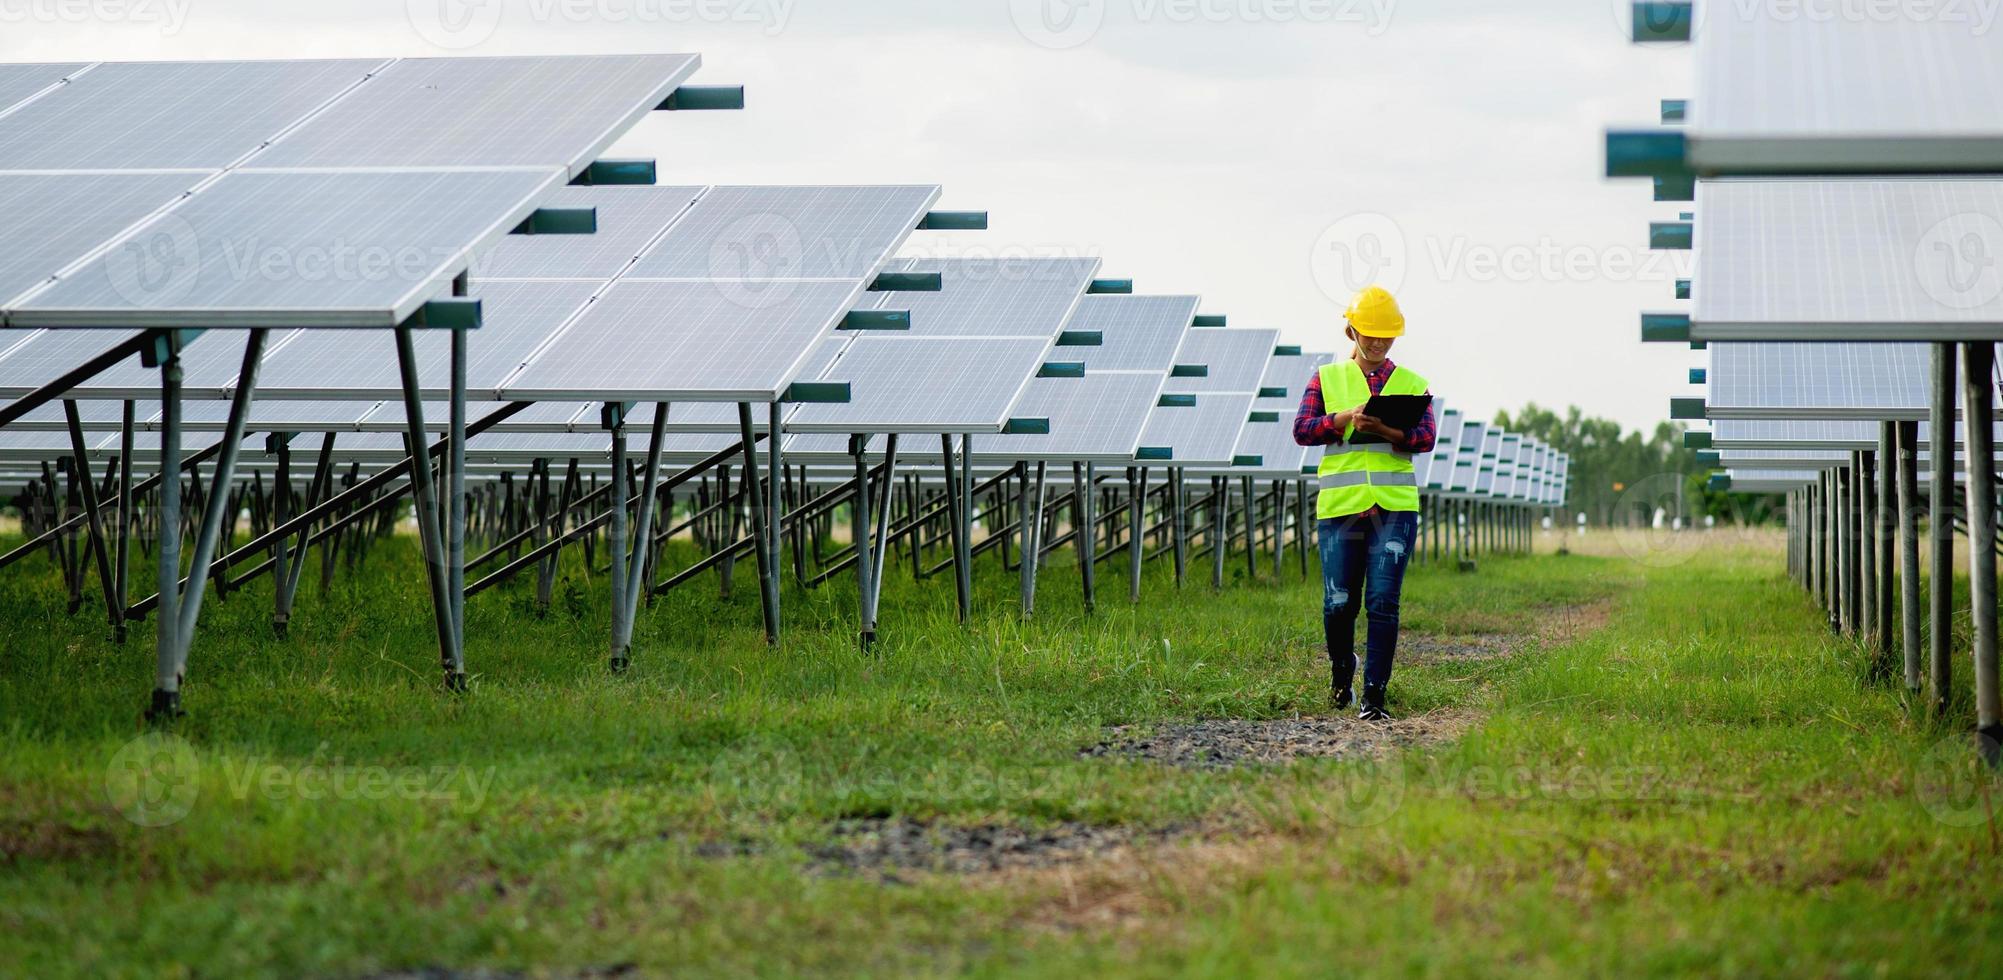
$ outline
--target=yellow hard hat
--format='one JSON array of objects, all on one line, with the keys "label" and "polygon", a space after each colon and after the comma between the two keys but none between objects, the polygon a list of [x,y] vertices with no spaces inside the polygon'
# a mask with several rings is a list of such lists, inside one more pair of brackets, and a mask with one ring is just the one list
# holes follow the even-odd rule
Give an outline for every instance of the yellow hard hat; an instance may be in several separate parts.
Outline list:
[{"label": "yellow hard hat", "polygon": [[1371,285],[1358,292],[1345,312],[1346,321],[1360,334],[1377,338],[1394,338],[1404,335],[1405,319],[1393,295],[1382,287]]}]

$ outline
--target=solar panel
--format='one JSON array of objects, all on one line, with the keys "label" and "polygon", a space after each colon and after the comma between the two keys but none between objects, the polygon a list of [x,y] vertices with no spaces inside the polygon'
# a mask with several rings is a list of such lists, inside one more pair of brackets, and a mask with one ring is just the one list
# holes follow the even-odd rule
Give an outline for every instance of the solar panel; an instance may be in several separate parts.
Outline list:
[{"label": "solar panel", "polygon": [[700,65],[700,58],[690,54],[644,54],[640,55],[405,59],[397,61],[251,161],[255,167],[557,167],[573,177],[601,155],[615,137],[656,107]]},{"label": "solar panel", "polygon": [[[1240,473],[1250,470],[1287,477],[1299,477],[1311,451],[1293,440],[1293,419],[1290,414],[1273,421],[1248,421],[1241,432],[1234,450],[1234,456],[1240,458],[1259,457],[1259,464],[1242,464],[1234,466],[1233,473]],[[1313,452],[1315,460],[1320,459],[1318,450]]]},{"label": "solar panel", "polygon": [[1088,372],[1081,378],[1032,378],[1012,412],[1017,417],[1050,419],[1048,434],[1004,434],[985,436],[975,442],[976,457],[991,455],[1014,459],[1075,460],[1102,462],[1126,462],[1132,459],[1160,385],[1162,374],[1141,372]]},{"label": "solar panel", "polygon": [[[16,398],[57,377],[64,372],[128,339],[132,334],[118,331],[52,332],[20,332],[0,333],[0,397]],[[197,337],[190,349],[201,346],[204,337]],[[140,359],[135,355],[126,359],[136,367]]]},{"label": "solar panel", "polygon": [[862,287],[858,281],[800,281],[771,283],[757,305],[749,305],[725,285],[694,281],[625,281],[615,283],[502,388],[503,400],[769,401],[779,398],[812,348],[852,306]]},{"label": "solar panel", "polygon": [[1900,340],[1993,339],[2003,336],[2003,267],[1990,258],[2003,253],[2003,179],[1911,179],[1767,180],[1706,181],[1699,184],[1695,283],[1690,336],[1705,340]]},{"label": "solar panel", "polygon": [[597,230],[589,235],[510,235],[476,257],[472,271],[474,280],[558,278],[610,280],[626,269],[654,239],[697,200],[704,187],[635,186],[565,186],[554,191],[541,206],[555,208],[596,208]]},{"label": "solar panel", "polygon": [[1256,393],[1265,376],[1267,363],[1272,358],[1278,335],[1277,330],[1197,329],[1186,333],[1182,347],[1176,355],[1178,363],[1207,365],[1207,373],[1200,377],[1172,377],[1166,382],[1163,391],[1173,393],[1230,392]]},{"label": "solar panel", "polygon": [[[300,398],[346,400],[399,398],[402,390],[394,337],[380,331],[359,335],[333,331],[305,331],[268,355],[260,368],[258,399]],[[569,317],[589,303],[597,282],[476,282],[470,294],[484,302],[484,320],[467,345],[467,388],[470,398],[489,398]],[[449,393],[450,337],[442,332],[415,332],[411,341],[424,397],[444,397]]]},{"label": "solar panel", "polygon": [[1462,494],[1474,492],[1479,474],[1483,447],[1488,435],[1486,423],[1471,419],[1464,422],[1450,486],[1446,489],[1451,493]]},{"label": "solar panel", "polygon": [[1281,411],[1290,415],[1297,411],[1308,382],[1317,375],[1319,368],[1333,360],[1334,355],[1328,353],[1309,352],[1301,354],[1275,354],[1269,360],[1260,384],[1261,391],[1285,389],[1283,394],[1259,397],[1255,402],[1255,409]]},{"label": "solar panel", "polygon": [[43,282],[96,247],[177,199],[196,181],[192,174],[0,174],[0,214],[13,229],[33,229],[33,234],[14,234],[0,248],[0,304]]},{"label": "solar panel", "polygon": [[1492,496],[1497,470],[1497,459],[1504,433],[1500,430],[1491,427],[1484,430],[1484,438],[1480,445],[1478,467],[1472,491],[1479,496]]},{"label": "solar panel", "polygon": [[851,402],[804,404],[786,423],[791,430],[831,432],[944,432],[997,431],[1008,417],[1025,381],[1036,372],[1049,345],[1045,338],[1002,338],[971,340],[926,337],[890,338],[865,337],[850,344],[838,360],[820,375],[820,380],[848,381],[855,396]]},{"label": "solar panel", "polygon": [[[627,275],[633,278],[779,280],[810,279],[859,279],[873,276],[935,202],[940,189],[932,184],[901,186],[721,186],[708,190],[673,228],[634,265]],[[743,290],[748,300],[763,294],[761,287],[746,285]]]},{"label": "solar panel", "polygon": [[382,60],[343,60],[339,61],[167,62],[100,64],[76,75],[66,85],[0,119],[0,170],[167,169],[216,170],[228,166],[358,83]]},{"label": "solar panel", "polygon": [[1435,437],[1433,451],[1415,454],[1413,458],[1414,474],[1418,486],[1423,489],[1429,486],[1435,461],[1444,459],[1451,453],[1451,444],[1444,446],[1439,441],[1445,427],[1444,415],[1447,411],[1444,396],[1434,396],[1431,405],[1435,420]]},{"label": "solar panel", "polygon": [[1706,170],[1886,171],[2003,170],[2003,122],[1993,108],[2003,102],[2003,63],[1994,34],[1972,18],[1973,5],[1956,14],[1945,5],[1924,16],[1893,9],[1893,16],[1813,15],[1793,4],[1700,4],[1697,56],[1696,91],[1688,109],[1689,160]]},{"label": "solar panel", "polygon": [[886,309],[908,309],[913,316],[909,335],[977,337],[1032,336],[1051,338],[1066,325],[1100,263],[1094,258],[1009,257],[997,258],[905,259],[892,267],[901,271],[940,272],[945,283],[939,292],[882,293],[875,306]]},{"label": "solar panel", "polygon": [[1199,300],[1198,296],[1162,295],[1099,294],[1080,297],[1066,330],[1100,332],[1102,344],[1095,347],[1080,347],[1065,352],[1066,359],[1085,363],[1088,374],[1114,370],[1132,370],[1164,373],[1171,367],[1176,351],[1193,319]]},{"label": "solar panel", "polygon": [[1166,448],[1170,450],[1170,459],[1162,462],[1172,466],[1230,466],[1239,434],[1246,423],[1253,397],[1250,392],[1199,394],[1192,406],[1157,406],[1150,412],[1140,440],[1141,449]]},{"label": "solar panel", "polygon": [[408,318],[424,301],[436,297],[465,265],[467,248],[500,237],[527,215],[558,179],[551,173],[514,171],[428,172],[233,173],[114,244],[106,253],[16,305],[9,318],[14,326],[248,326],[393,326]]},{"label": "solar panel", "polygon": [[50,63],[46,64],[0,64],[0,112],[12,107],[85,67],[88,63]]},{"label": "solar panel", "polygon": [[[1457,409],[1447,408],[1436,413],[1436,435],[1434,452],[1427,454],[1428,461],[1425,473],[1421,475],[1422,484],[1425,488],[1436,491],[1446,491],[1451,481],[1455,460],[1459,450],[1459,441],[1463,421],[1461,412]],[[1436,410],[1443,402],[1444,398],[1435,398]]]},{"label": "solar panel", "polygon": [[1770,469],[1823,468],[1849,465],[1851,458],[1850,452],[1812,449],[1794,449],[1790,450],[1724,450],[1719,452],[1719,462],[1724,467],[1747,466]]},{"label": "solar panel", "polygon": [[1711,366],[1707,372],[1706,416],[1722,419],[1780,418],[1878,420],[1923,418],[1927,415],[1931,377],[1930,349],[1920,344],[1838,344],[1722,343],[1710,345]]}]

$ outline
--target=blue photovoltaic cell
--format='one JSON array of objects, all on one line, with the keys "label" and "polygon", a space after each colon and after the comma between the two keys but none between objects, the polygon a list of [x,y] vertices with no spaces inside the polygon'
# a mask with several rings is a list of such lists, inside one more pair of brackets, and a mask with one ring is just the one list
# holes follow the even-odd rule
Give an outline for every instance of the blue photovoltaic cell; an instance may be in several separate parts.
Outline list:
[{"label": "blue photovoltaic cell", "polygon": [[610,279],[622,273],[705,189],[698,187],[634,186],[565,186],[543,199],[541,208],[594,208],[598,227],[592,234],[510,235],[476,257],[472,272],[474,280],[537,278]]},{"label": "blue photovoltaic cell", "polygon": [[253,167],[445,167],[498,166],[560,168],[573,177],[605,150],[613,138],[651,110],[698,67],[700,58],[685,54],[403,59],[390,66],[251,161]]},{"label": "blue photovoltaic cell", "polygon": [[1160,373],[1168,370],[1185,333],[1189,328],[1200,298],[1196,296],[1162,295],[1097,294],[1081,296],[1069,322],[1064,326],[1067,331],[1098,331],[1101,335],[1101,345],[1066,348],[1058,352],[1064,360],[1083,362],[1090,373],[1117,370],[1140,370]]},{"label": "blue photovoltaic cell", "polygon": [[[350,399],[400,398],[402,386],[394,338],[389,332],[305,331],[266,357],[260,372],[258,398]],[[586,305],[598,285],[591,282],[488,282],[476,284],[471,294],[484,302],[483,327],[468,334],[466,384],[470,398],[492,397],[493,392],[572,316]],[[416,331],[411,339],[420,385],[428,398],[448,392],[451,336],[444,332]]]},{"label": "blue photovoltaic cell", "polygon": [[939,195],[935,185],[904,186],[719,186],[708,190],[676,225],[634,265],[628,275],[633,278],[688,279],[859,279],[872,276],[912,231]]},{"label": "blue photovoltaic cell", "polygon": [[232,173],[129,235],[98,258],[16,306],[8,319],[16,326],[183,326],[193,321],[211,326],[393,326],[410,316],[424,301],[441,295],[466,262],[469,249],[506,233],[558,179],[553,172],[510,171]]},{"label": "blue photovoltaic cell", "polygon": [[1163,391],[1178,393],[1213,392],[1238,392],[1255,394],[1265,376],[1267,363],[1271,359],[1278,335],[1276,330],[1194,329],[1186,334],[1181,348],[1175,356],[1178,363],[1207,365],[1207,374],[1199,377],[1170,377],[1165,384]]},{"label": "blue photovoltaic cell", "polygon": [[221,169],[248,154],[364,78],[379,60],[340,61],[168,62],[102,64],[82,73],[61,88],[0,119],[0,170],[159,169]]},{"label": "blue photovoltaic cell", "polygon": [[768,400],[778,397],[796,376],[793,368],[851,307],[861,287],[856,281],[767,282],[755,296],[747,296],[725,284],[687,281],[639,281],[628,279],[617,282],[504,387],[504,399],[667,400]]},{"label": "blue photovoltaic cell", "polygon": [[33,229],[33,234],[11,234],[0,239],[0,305],[53,277],[57,272],[180,197],[198,178],[188,174],[10,174],[0,175],[0,212],[11,229]]},{"label": "blue photovoltaic cell", "polygon": [[12,107],[84,67],[86,63],[49,63],[45,64],[0,64],[0,111]]}]

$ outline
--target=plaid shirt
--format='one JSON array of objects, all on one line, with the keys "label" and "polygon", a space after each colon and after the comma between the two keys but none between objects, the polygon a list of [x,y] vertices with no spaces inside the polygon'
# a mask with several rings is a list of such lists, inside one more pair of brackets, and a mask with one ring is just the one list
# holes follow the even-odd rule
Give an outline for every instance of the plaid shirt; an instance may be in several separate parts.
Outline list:
[{"label": "plaid shirt", "polygon": [[[1342,444],[1343,430],[1335,424],[1334,416],[1327,411],[1321,392],[1320,375],[1318,370],[1307,385],[1295,420],[1293,432],[1296,443],[1304,446]],[[1420,421],[1405,433],[1405,439],[1395,445],[1399,450],[1415,454],[1427,453],[1433,451],[1436,435],[1436,421],[1430,404],[1425,410]],[[1395,364],[1387,358],[1376,371],[1366,373],[1365,377],[1370,393],[1378,395],[1395,368]]]}]

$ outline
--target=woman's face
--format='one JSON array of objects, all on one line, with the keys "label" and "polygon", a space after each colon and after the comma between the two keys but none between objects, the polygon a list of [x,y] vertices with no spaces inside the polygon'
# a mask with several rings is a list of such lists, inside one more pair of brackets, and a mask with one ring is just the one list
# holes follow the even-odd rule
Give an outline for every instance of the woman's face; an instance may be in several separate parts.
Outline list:
[{"label": "woman's face", "polygon": [[1385,360],[1395,341],[1395,338],[1378,338],[1361,335],[1353,328],[1347,328],[1348,336],[1357,344],[1365,359],[1374,362]]}]

